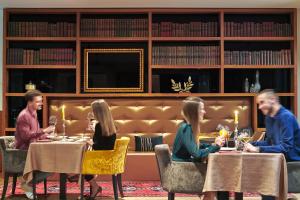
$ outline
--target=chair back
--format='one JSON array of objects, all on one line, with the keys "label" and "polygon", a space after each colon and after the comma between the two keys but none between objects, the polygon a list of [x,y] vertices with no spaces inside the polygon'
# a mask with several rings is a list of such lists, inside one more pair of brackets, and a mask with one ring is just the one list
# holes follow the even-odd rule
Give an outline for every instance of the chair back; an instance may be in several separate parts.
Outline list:
[{"label": "chair back", "polygon": [[168,178],[167,172],[171,163],[171,155],[170,151],[169,146],[168,144],[162,144],[160,145],[156,145],[155,148],[155,154],[159,171],[161,183],[163,187],[167,181],[167,176]]},{"label": "chair back", "polygon": [[15,149],[15,137],[13,136],[4,136],[0,137],[0,148],[1,150],[3,171],[5,172],[22,174],[24,169],[27,155],[27,151],[23,150]]},{"label": "chair back", "polygon": [[119,174],[123,173],[125,169],[125,164],[127,152],[128,147],[130,139],[129,137],[123,137],[121,138],[116,140],[115,145],[113,150],[96,150],[88,151],[84,152],[82,164],[82,174],[111,174],[109,175]]},{"label": "chair back", "polygon": [[264,140],[265,134],[265,132],[255,132],[251,138],[251,140],[249,141],[253,142],[260,141]]},{"label": "chair back", "polygon": [[0,138],[0,148],[2,155],[3,156],[4,156],[3,154],[5,153],[7,149],[13,149],[14,147],[15,137],[13,136],[3,136],[1,137]]}]

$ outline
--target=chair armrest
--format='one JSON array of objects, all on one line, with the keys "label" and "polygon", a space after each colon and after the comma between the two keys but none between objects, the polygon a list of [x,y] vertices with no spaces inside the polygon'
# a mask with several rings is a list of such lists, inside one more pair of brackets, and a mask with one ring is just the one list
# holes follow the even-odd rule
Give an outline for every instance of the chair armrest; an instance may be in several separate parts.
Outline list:
[{"label": "chair armrest", "polygon": [[170,166],[168,177],[168,179],[169,183],[167,184],[169,187],[170,192],[195,193],[201,193],[204,184],[206,173],[207,166],[205,163],[185,162],[175,162],[173,161]]},{"label": "chair armrest", "polygon": [[13,149],[10,149],[6,150],[4,158],[4,170],[5,172],[16,173],[23,173],[26,161],[27,153],[27,151],[25,150]]}]

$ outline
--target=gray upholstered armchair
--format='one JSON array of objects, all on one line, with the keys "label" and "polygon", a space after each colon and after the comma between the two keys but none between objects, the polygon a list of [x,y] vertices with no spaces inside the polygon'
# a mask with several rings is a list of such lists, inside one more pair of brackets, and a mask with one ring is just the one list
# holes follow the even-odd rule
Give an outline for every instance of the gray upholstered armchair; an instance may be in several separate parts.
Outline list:
[{"label": "gray upholstered armchair", "polygon": [[[23,150],[15,149],[15,137],[13,136],[3,136],[1,137],[0,138],[0,146],[2,158],[2,166],[3,166],[2,170],[4,173],[4,183],[3,188],[2,195],[1,199],[5,199],[8,184],[9,178],[9,177],[13,177],[12,193],[14,196],[15,192],[17,178],[18,176],[22,176],[23,174],[24,169],[27,155],[27,151]],[[46,180],[45,178],[44,184],[45,190],[45,194],[47,188],[46,184]]]},{"label": "gray upholstered armchair", "polygon": [[2,158],[2,164],[3,168],[2,170],[4,173],[4,184],[2,194],[2,198],[0,199],[5,199],[6,192],[8,184],[9,178],[9,177],[13,177],[13,181],[12,194],[16,193],[15,192],[16,183],[17,179],[18,176],[22,176],[26,160],[27,152],[27,151],[15,149],[14,146],[15,137],[13,136],[3,136],[1,137],[0,138],[0,146]]},{"label": "gray upholstered armchair", "polygon": [[288,180],[288,192],[291,193],[300,193],[300,162],[287,162]]},{"label": "gray upholstered armchair", "polygon": [[174,200],[175,196],[175,193],[188,193],[201,194],[203,187],[206,174],[206,164],[202,163],[186,162],[178,162],[172,161],[170,152],[169,147],[167,144],[155,145],[155,153],[159,170],[162,188],[168,192],[168,200]]}]

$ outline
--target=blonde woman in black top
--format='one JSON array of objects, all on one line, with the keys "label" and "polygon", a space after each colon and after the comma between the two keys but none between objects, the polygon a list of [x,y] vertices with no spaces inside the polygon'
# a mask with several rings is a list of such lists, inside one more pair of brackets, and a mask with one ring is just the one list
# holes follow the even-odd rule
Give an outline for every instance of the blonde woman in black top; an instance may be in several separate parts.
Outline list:
[{"label": "blonde woman in black top", "polygon": [[[98,99],[100,100],[93,101],[91,105],[94,116],[97,122],[96,123],[95,127],[91,128],[94,129],[93,141],[92,146],[93,150],[110,150],[114,149],[114,146],[116,138],[116,127],[115,127],[113,118],[108,105],[106,101],[102,99]],[[90,183],[92,191],[90,199],[95,199],[95,198],[99,192],[102,192],[102,188],[97,183],[94,176],[92,175],[85,175],[85,180],[86,180]]]}]

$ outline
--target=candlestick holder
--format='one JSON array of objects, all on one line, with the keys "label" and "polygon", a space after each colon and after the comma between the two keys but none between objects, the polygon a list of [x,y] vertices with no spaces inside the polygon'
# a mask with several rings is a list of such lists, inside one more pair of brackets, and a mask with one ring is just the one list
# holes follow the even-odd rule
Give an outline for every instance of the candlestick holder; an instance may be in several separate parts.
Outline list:
[{"label": "candlestick holder", "polygon": [[238,136],[238,122],[235,122],[234,125],[234,139],[235,147],[237,150],[239,145]]},{"label": "candlestick holder", "polygon": [[65,131],[66,125],[65,120],[62,120],[63,124],[62,122],[63,132],[63,139],[64,141],[66,137],[65,136]]}]

